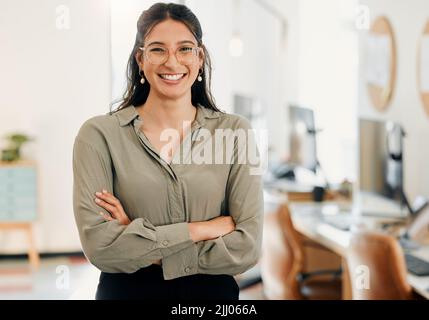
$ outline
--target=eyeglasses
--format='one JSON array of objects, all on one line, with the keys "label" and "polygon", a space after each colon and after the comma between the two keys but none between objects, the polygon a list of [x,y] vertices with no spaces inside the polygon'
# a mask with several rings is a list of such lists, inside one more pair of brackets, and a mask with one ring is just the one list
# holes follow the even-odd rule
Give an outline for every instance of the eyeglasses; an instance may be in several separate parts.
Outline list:
[{"label": "eyeglasses", "polygon": [[[164,64],[169,59],[170,49],[157,45],[150,45],[147,47],[140,47],[139,49],[143,51],[145,57],[151,64],[158,65]],[[188,45],[184,45],[176,48],[175,55],[177,60],[180,64],[187,65],[193,64],[197,60],[199,52],[200,52],[201,48],[196,46]]]}]

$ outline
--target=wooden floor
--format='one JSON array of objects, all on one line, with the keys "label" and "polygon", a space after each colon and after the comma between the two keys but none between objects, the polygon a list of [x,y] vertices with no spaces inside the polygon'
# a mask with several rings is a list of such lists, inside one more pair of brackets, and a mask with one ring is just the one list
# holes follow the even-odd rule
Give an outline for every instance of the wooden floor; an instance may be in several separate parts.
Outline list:
[{"label": "wooden floor", "polygon": [[239,299],[242,300],[266,300],[266,297],[264,296],[262,283],[260,283],[253,286],[240,291],[240,295]]}]

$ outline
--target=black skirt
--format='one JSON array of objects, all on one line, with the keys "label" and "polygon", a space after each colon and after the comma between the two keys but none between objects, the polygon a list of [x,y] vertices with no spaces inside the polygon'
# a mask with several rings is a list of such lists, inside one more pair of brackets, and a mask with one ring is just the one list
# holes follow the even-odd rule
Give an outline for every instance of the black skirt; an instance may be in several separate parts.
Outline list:
[{"label": "black skirt", "polygon": [[96,300],[167,300],[238,300],[239,296],[239,288],[234,278],[229,275],[215,275],[197,274],[178,278],[170,280],[164,280],[161,266],[153,264],[134,273],[129,274],[125,273],[101,273],[96,295]]}]

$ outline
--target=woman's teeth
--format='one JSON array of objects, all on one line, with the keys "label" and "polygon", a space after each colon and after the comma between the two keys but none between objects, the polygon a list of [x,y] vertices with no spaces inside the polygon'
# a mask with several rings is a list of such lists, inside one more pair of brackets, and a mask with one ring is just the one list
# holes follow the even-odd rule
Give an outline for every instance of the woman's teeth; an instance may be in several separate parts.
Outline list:
[{"label": "woman's teeth", "polygon": [[175,81],[180,79],[184,77],[185,74],[177,74],[173,75],[161,74],[161,78],[168,80],[170,80]]}]

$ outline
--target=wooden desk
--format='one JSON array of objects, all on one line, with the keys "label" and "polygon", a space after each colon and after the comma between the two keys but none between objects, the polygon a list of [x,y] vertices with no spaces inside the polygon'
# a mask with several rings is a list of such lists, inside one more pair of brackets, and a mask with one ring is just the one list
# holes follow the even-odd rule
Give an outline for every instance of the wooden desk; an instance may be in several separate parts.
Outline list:
[{"label": "wooden desk", "polygon": [[[313,190],[314,186],[284,179],[280,179],[267,183],[265,183],[264,188],[269,193],[280,193],[284,194],[288,197],[288,201],[306,201],[308,202],[313,201]],[[324,200],[327,201],[334,200],[339,201],[350,201],[350,200],[341,195],[339,191],[333,190],[328,189],[324,194]]]},{"label": "wooden desk", "polygon": [[[327,224],[323,219],[322,211],[325,206],[336,204],[327,202],[321,203],[308,202],[306,203],[290,203],[289,206],[293,222],[296,229],[305,236],[323,245],[345,259],[351,235],[351,231],[344,231]],[[426,299],[429,299],[429,276],[423,277],[418,277],[408,273],[408,281],[415,291]],[[386,218],[366,217],[362,217],[360,222],[370,227],[374,227],[379,223],[386,221]],[[423,247],[411,253],[429,262],[429,247]],[[351,298],[350,289],[350,280],[348,276],[348,272],[345,267],[346,275],[345,280],[349,282],[345,284],[343,291],[343,296],[346,300]],[[340,215],[345,213],[338,213]]]}]

